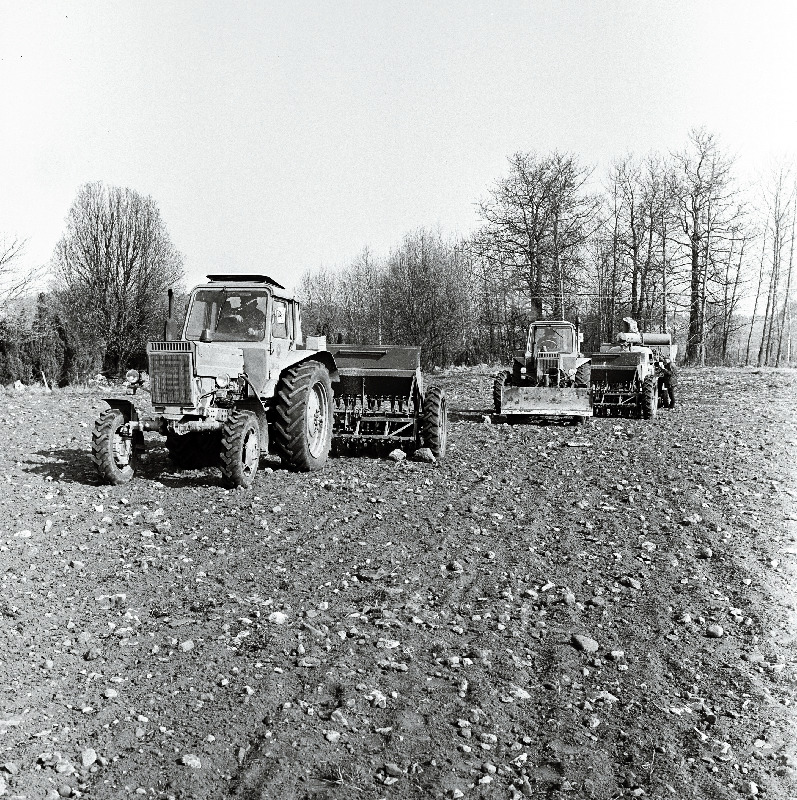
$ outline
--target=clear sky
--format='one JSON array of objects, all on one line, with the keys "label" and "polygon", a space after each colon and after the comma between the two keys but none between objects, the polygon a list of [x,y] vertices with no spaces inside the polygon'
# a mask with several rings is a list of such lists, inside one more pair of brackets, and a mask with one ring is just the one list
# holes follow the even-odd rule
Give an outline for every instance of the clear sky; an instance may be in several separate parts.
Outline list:
[{"label": "clear sky", "polygon": [[77,1],[0,0],[0,236],[27,238],[24,266],[46,263],[64,228],[66,213],[81,183],[98,180],[154,196],[177,248],[184,254],[189,285],[212,270],[263,271],[291,286],[305,268],[341,264],[368,246],[381,255],[417,226],[439,226],[444,233],[466,234],[476,225],[475,203],[506,169],[506,156],[518,150],[569,150],[600,171],[621,154],[682,148],[689,128],[706,125],[751,172],[797,148],[797,2],[668,2],[664,0],[434,1],[236,2],[232,0]]}]

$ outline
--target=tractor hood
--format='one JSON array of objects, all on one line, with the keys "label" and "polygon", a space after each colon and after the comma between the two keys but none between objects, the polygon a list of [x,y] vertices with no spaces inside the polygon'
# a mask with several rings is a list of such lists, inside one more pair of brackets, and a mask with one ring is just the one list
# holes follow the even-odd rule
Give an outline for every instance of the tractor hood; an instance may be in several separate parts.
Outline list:
[{"label": "tractor hood", "polygon": [[244,362],[243,349],[239,346],[223,344],[218,342],[210,343],[194,342],[195,352],[195,367],[197,376],[201,378],[214,378],[224,374],[229,375],[233,380],[244,371]]}]

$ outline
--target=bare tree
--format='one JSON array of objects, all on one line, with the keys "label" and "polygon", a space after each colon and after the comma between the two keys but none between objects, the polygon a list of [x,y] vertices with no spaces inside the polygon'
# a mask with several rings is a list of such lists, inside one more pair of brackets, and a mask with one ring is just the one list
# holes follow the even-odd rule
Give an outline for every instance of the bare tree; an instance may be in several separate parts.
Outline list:
[{"label": "bare tree", "polygon": [[53,255],[54,285],[68,327],[85,350],[93,348],[104,372],[115,375],[124,370],[133,357],[142,355],[148,338],[157,334],[162,318],[166,290],[179,284],[183,277],[182,256],[173,246],[155,201],[130,189],[91,183],[81,187],[68,213],[66,230]]},{"label": "bare tree", "polygon": [[497,182],[488,199],[480,204],[479,212],[484,223],[479,235],[482,240],[489,240],[489,245],[482,249],[510,270],[515,290],[524,292],[531,317],[538,318],[545,314],[562,316],[567,298],[575,294],[582,264],[580,251],[592,231],[598,207],[598,199],[586,191],[585,185],[590,172],[582,167],[574,155],[555,152],[543,157],[530,153],[516,153],[510,160],[509,174]]},{"label": "bare tree", "polygon": [[27,289],[34,276],[34,271],[21,272],[19,261],[24,252],[26,242],[15,237],[0,239],[0,314],[4,311],[10,303],[19,298]]},{"label": "bare tree", "polygon": [[702,129],[690,131],[688,148],[675,156],[679,177],[677,198],[681,231],[684,235],[689,258],[689,331],[685,359],[691,363],[706,364],[707,310],[709,305],[711,285],[715,277],[713,267],[723,259],[717,257],[717,251],[728,247],[731,229],[738,226],[739,206],[733,181],[733,161],[722,153],[713,135]]},{"label": "bare tree", "polygon": [[[769,278],[763,322],[757,360],[758,366],[769,364],[772,358],[773,338],[777,326],[786,319],[778,320],[778,308],[780,300],[781,271],[791,232],[790,223],[793,219],[795,195],[790,169],[786,166],[780,164],[773,172],[764,191],[767,218],[766,222],[768,237],[770,243]],[[789,299],[784,298],[784,309]],[[763,281],[763,266],[761,279]]]},{"label": "bare tree", "polygon": [[789,255],[784,301],[781,318],[779,339],[775,367],[780,366],[781,357],[783,345],[783,336],[785,329],[787,332],[786,360],[789,364],[791,352],[791,292],[793,268],[795,237],[795,225],[797,222],[797,203],[793,202]]}]

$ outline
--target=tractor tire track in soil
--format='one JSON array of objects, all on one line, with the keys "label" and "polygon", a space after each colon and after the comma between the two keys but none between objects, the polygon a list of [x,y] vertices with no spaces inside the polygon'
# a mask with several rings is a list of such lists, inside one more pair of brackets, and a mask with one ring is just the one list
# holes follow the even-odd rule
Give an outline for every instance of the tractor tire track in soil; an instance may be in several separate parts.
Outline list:
[{"label": "tractor tire track in soil", "polygon": [[162,444],[152,439],[139,476],[123,487],[98,486],[90,459],[91,428],[104,403],[92,392],[6,392],[0,416],[6,435],[0,454],[0,795],[15,797],[306,798],[538,797],[787,798],[797,796],[794,704],[797,564],[797,373],[771,370],[683,370],[678,408],[651,421],[605,418],[582,427],[509,424],[491,415],[493,374],[474,368],[433,377],[447,392],[451,419],[448,458],[434,465],[361,456],[333,458],[321,473],[295,474],[271,462],[249,491],[225,491],[217,469],[175,471]]}]

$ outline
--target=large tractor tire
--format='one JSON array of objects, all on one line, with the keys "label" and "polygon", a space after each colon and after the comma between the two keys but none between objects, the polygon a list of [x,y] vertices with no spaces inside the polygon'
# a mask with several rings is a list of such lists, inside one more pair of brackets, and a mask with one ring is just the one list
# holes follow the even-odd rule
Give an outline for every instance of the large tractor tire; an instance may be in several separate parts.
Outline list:
[{"label": "large tractor tire", "polygon": [[227,421],[222,431],[220,454],[220,464],[223,483],[230,488],[237,487],[251,487],[258,469],[260,456],[260,436],[258,422],[254,415],[247,412],[235,411]]},{"label": "large tractor tire", "polygon": [[512,385],[512,377],[510,371],[502,371],[494,378],[493,397],[495,413],[499,415],[502,413],[502,403],[503,389],[507,386]]},{"label": "large tractor tire", "polygon": [[332,391],[329,373],[324,365],[314,359],[300,363],[285,370],[278,385],[276,395],[274,427],[274,438],[277,451],[290,468],[299,471],[314,471],[322,468],[327,460],[331,445],[333,421],[332,416]]},{"label": "large tractor tire", "polygon": [[590,363],[584,363],[577,368],[574,379],[574,388],[589,388],[591,373],[591,367]]},{"label": "large tractor tire", "polygon": [[421,426],[424,444],[433,454],[438,459],[442,459],[445,455],[447,447],[448,424],[446,398],[443,390],[436,386],[428,388],[424,396],[421,417]]},{"label": "large tractor tire", "polygon": [[216,466],[218,462],[221,438],[216,431],[208,432],[201,432],[186,433],[181,436],[170,432],[166,434],[166,448],[169,452],[169,458],[177,469],[197,469]]},{"label": "large tractor tire", "polygon": [[645,419],[652,419],[656,416],[658,408],[658,381],[654,375],[649,375],[644,379],[641,392],[642,396],[642,417]]},{"label": "large tractor tire", "polygon": [[102,483],[117,485],[129,482],[134,475],[137,458],[135,444],[131,437],[122,436],[119,431],[125,424],[124,416],[118,409],[109,409],[102,413],[95,424],[92,440],[92,458]]}]

